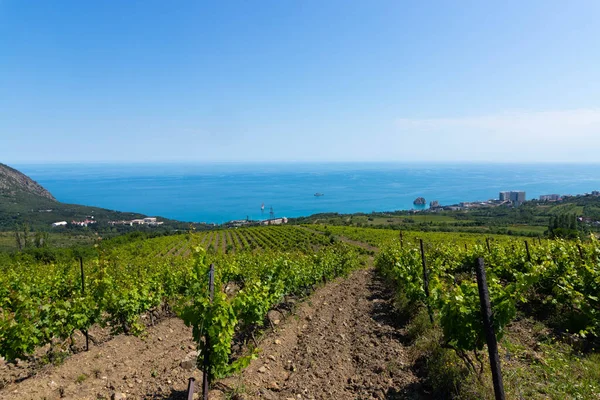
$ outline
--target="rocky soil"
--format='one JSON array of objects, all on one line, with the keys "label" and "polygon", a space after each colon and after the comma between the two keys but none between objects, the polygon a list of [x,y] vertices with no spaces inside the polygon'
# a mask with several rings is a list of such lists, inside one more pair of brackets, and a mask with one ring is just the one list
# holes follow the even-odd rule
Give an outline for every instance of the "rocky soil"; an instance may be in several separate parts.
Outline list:
[{"label": "rocky soil", "polygon": [[391,294],[371,269],[357,271],[347,279],[334,282],[320,289],[297,309],[293,316],[289,318],[261,343],[262,354],[238,377],[221,381],[228,391],[238,393],[238,398],[291,399],[422,399],[427,398],[417,378],[412,372],[406,349],[402,343],[402,329],[394,315]]}]

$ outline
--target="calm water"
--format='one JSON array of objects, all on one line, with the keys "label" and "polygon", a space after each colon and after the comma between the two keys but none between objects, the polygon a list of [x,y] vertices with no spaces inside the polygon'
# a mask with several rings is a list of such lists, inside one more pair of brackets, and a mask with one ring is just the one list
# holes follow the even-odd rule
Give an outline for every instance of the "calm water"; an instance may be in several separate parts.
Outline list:
[{"label": "calm water", "polygon": [[[275,216],[297,217],[322,212],[334,212],[347,213],[412,209],[415,197],[422,196],[428,201],[437,200],[443,205],[496,198],[500,190],[526,190],[528,199],[550,193],[575,194],[600,190],[600,165],[505,164],[319,164],[85,164],[13,165],[40,183],[62,202],[83,204],[123,211],[130,211],[187,221],[222,223],[234,219],[263,219],[269,217],[269,207],[273,207]],[[325,193],[324,197],[314,197],[315,192]],[[265,203],[265,212],[261,214],[260,205]]]}]

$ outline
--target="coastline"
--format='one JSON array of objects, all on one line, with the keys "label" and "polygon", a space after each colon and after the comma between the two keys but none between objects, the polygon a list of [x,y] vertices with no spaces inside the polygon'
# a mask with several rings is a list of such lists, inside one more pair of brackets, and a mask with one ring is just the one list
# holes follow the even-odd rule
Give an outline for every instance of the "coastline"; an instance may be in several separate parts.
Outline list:
[{"label": "coastline", "polygon": [[[537,163],[533,164],[465,163],[225,163],[77,164],[77,169],[71,164],[16,164],[15,166],[50,190],[59,201],[151,215],[157,215],[174,220],[223,224],[228,221],[248,218],[256,220],[269,218],[269,207],[274,207],[274,217],[294,218],[329,212],[346,214],[392,211],[409,211],[416,208],[412,203],[416,197],[425,197],[427,205],[436,199],[442,206],[497,198],[500,191],[517,189],[526,191],[528,199],[549,193],[570,194],[589,192],[600,189],[600,164]],[[263,214],[259,209],[263,202],[266,209]],[[326,193],[316,198],[314,193]]]}]

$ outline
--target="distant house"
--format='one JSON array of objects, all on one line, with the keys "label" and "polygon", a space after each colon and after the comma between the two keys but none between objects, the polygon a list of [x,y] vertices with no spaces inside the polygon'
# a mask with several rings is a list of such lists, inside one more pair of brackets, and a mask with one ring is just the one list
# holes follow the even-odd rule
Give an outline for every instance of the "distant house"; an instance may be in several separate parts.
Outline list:
[{"label": "distant house", "polygon": [[[156,226],[161,225],[165,222],[158,222],[156,217],[147,217],[143,219],[123,220],[110,221],[107,223],[111,226],[120,225],[126,225],[130,226],[137,225],[143,225]],[[95,221],[91,222],[94,223]]]},{"label": "distant house", "polygon": [[67,225],[67,221],[61,221],[53,223],[52,222],[52,227],[66,226]]},{"label": "distant house", "polygon": [[289,220],[285,217],[281,218],[278,218],[268,219],[261,222],[262,225],[277,225],[286,224],[288,221]]},{"label": "distant house", "polygon": [[79,226],[86,227],[91,224],[95,224],[97,222],[94,220],[87,219],[83,221],[76,221],[74,220],[70,223],[73,225]]}]

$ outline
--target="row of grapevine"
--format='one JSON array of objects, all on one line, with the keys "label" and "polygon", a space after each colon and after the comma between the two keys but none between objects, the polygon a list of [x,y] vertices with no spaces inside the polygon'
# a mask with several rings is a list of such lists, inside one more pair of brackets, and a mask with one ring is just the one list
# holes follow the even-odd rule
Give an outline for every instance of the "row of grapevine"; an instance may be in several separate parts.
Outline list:
[{"label": "row of grapevine", "polygon": [[426,296],[423,284],[423,269],[420,249],[415,245],[401,246],[398,241],[387,244],[377,256],[376,265],[381,273],[395,283],[398,289],[411,303],[427,305],[433,312],[435,320],[442,327],[445,343],[459,352],[483,349],[484,337],[477,284],[473,273],[477,258],[484,257],[493,312],[493,325],[498,338],[502,337],[506,326],[515,316],[517,307],[525,303],[543,304],[554,309],[554,313],[562,313],[565,326],[560,327],[584,337],[591,334],[597,337],[600,332],[600,247],[593,237],[587,244],[555,240],[525,246],[523,242],[494,242],[490,245],[475,245],[468,248],[453,244],[435,243],[427,247],[426,256],[430,296]]},{"label": "row of grapevine", "polygon": [[292,226],[266,226],[262,227],[233,228],[221,230],[215,230],[204,232],[200,234],[200,241],[202,246],[215,252],[223,252],[228,253],[238,251],[261,249],[279,250],[286,251],[296,250],[301,251],[311,251],[323,246],[329,245],[329,240],[321,235],[315,235],[308,231],[300,227]]},{"label": "row of grapevine", "polygon": [[256,352],[235,359],[231,357],[232,350],[231,345],[235,333],[254,327],[263,325],[267,311],[280,302],[285,296],[306,294],[312,290],[313,286],[347,274],[361,265],[360,258],[352,247],[342,244],[337,244],[322,249],[312,254],[263,252],[255,254],[241,253],[216,263],[215,288],[221,288],[234,284],[240,288],[234,296],[229,296],[222,290],[216,290],[212,303],[209,298],[208,270],[211,259],[203,252],[198,253],[195,260],[193,277],[186,291],[187,303],[183,309],[182,316],[185,323],[193,327],[193,334],[200,350],[200,358],[208,351],[210,355],[209,375],[211,379],[226,376],[243,368],[256,356]]}]

